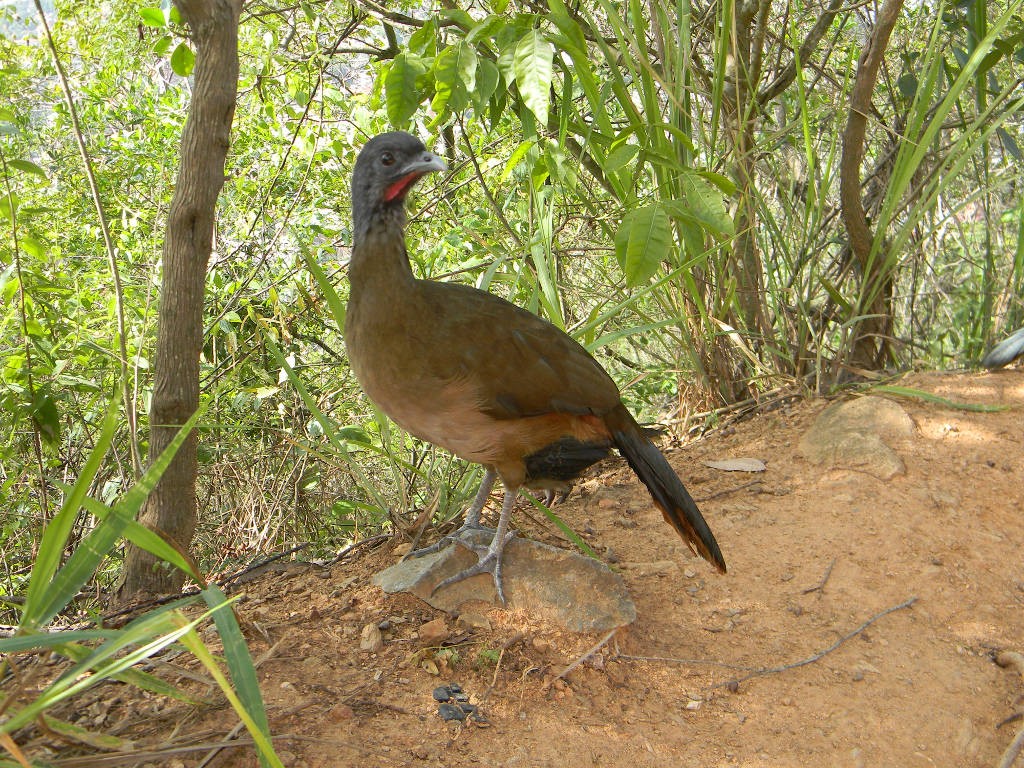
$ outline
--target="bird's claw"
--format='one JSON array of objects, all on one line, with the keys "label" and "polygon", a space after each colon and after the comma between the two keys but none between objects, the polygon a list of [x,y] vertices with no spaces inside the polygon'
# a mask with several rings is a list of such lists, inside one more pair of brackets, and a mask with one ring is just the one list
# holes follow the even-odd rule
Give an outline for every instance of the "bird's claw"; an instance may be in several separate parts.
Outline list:
[{"label": "bird's claw", "polygon": [[473,549],[472,542],[481,532],[490,536],[494,535],[495,529],[489,528],[478,523],[464,523],[461,527],[452,533],[444,536],[433,544],[415,550],[411,550],[402,557],[402,561],[412,558],[416,558],[439,552],[450,544],[461,543],[468,548]]},{"label": "bird's claw", "polygon": [[492,541],[490,546],[474,545],[462,540],[458,541],[478,554],[479,559],[477,563],[439,582],[431,591],[431,595],[448,586],[473,576],[488,573],[492,575],[498,599],[502,605],[507,604],[503,590],[502,573],[503,557],[505,545],[516,536],[510,530],[501,541]]}]

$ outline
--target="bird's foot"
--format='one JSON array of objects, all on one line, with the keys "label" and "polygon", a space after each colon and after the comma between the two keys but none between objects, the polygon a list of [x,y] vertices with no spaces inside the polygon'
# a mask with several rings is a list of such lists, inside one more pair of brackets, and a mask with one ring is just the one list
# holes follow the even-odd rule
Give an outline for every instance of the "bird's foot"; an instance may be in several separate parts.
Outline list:
[{"label": "bird's foot", "polygon": [[492,574],[498,598],[502,605],[507,604],[503,590],[502,573],[503,557],[505,545],[515,537],[515,532],[509,531],[499,540],[496,536],[491,542],[489,546],[485,546],[469,542],[464,539],[458,541],[468,548],[477,553],[479,559],[476,564],[458,573],[439,582],[431,591],[432,595],[446,587],[470,577],[486,573]]},{"label": "bird's foot", "polygon": [[444,536],[436,542],[420,549],[412,550],[404,555],[402,559],[416,558],[439,552],[450,544],[461,543],[468,548],[472,549],[477,545],[473,544],[483,533],[490,537],[494,535],[495,529],[489,528],[477,522],[467,521],[455,531],[450,534]]}]

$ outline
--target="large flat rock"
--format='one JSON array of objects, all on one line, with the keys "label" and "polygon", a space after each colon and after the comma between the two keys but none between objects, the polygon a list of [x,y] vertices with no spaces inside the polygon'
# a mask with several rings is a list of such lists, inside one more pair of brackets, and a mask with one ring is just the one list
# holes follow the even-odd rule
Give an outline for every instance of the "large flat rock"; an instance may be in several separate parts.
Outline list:
[{"label": "large flat rock", "polygon": [[[521,610],[575,632],[598,632],[629,624],[636,619],[636,611],[622,578],[599,561],[534,541],[517,538],[507,544],[504,555],[503,578],[507,608]],[[452,614],[459,613],[465,604],[479,600],[500,607],[490,574],[477,575],[451,585],[432,595],[431,591],[437,583],[474,564],[478,556],[464,547],[453,544],[436,553],[399,562],[374,576],[372,581],[388,593],[405,592],[415,595],[434,607]],[[482,544],[489,538],[484,534]]]},{"label": "large flat rock", "polygon": [[913,421],[900,405],[886,398],[868,396],[834,404],[822,412],[812,427],[802,437],[799,444],[800,453],[810,462],[832,468],[846,468],[865,472],[885,480],[905,472],[905,464],[890,443],[911,437],[915,430]]}]

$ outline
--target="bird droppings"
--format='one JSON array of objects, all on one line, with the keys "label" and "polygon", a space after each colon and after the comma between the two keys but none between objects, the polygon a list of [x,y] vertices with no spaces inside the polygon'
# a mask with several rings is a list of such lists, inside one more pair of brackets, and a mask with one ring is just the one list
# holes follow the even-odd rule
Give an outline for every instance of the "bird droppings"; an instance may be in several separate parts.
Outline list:
[{"label": "bird droppings", "polygon": [[434,699],[439,702],[446,702],[450,700],[452,696],[452,692],[449,686],[441,686],[434,689],[432,693]]},{"label": "bird droppings", "polygon": [[468,717],[472,722],[483,725],[487,723],[487,719],[480,713],[477,705],[470,703],[470,698],[456,682],[448,685],[435,688],[432,693],[433,698],[440,703],[438,709],[438,714],[444,721],[465,721]]}]

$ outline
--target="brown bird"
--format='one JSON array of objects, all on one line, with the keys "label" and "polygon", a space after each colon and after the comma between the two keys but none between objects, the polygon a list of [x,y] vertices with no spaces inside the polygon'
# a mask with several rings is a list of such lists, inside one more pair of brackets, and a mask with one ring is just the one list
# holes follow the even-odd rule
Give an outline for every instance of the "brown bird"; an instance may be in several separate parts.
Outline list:
[{"label": "brown bird", "polygon": [[[667,522],[701,555],[723,573],[727,569],[717,542],[684,485],[623,404],[617,386],[597,361],[577,342],[550,323],[498,297],[469,286],[417,279],[411,269],[405,243],[405,199],[411,187],[425,174],[447,169],[445,163],[408,132],[391,132],[370,139],[359,154],[352,178],[353,247],[349,270],[351,288],[344,331],[350,364],[367,395],[391,418],[410,433],[487,469],[461,528],[454,535],[412,555],[425,554],[454,539],[478,553],[479,563],[436,585],[435,591],[469,576],[490,572],[503,603],[502,558],[504,545],[515,535],[507,527],[519,488],[562,488],[616,447],[648,489]],[[482,528],[479,517],[498,476],[506,489],[499,520],[489,546],[474,545],[463,534]]]}]

